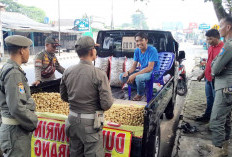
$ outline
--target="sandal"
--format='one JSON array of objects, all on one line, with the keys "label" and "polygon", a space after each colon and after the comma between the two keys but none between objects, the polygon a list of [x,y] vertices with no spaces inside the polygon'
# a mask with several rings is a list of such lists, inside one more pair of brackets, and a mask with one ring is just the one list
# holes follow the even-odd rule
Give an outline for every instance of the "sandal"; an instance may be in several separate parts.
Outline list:
[{"label": "sandal", "polygon": [[143,96],[137,95],[131,100],[136,101],[140,101],[145,97]]},{"label": "sandal", "polygon": [[187,122],[183,122],[183,123],[179,129],[183,129],[183,133],[195,133],[199,131],[196,126],[192,126]]}]

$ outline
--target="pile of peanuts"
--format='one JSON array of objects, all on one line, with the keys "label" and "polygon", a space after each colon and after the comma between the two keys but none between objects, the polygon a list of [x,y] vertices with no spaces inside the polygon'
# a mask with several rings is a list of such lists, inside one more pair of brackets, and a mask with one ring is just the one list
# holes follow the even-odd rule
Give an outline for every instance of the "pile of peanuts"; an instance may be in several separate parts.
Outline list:
[{"label": "pile of peanuts", "polygon": [[[144,106],[124,105],[120,105],[114,104],[109,110],[104,112],[105,121],[108,121],[123,125],[136,126],[143,126],[144,120]],[[49,112],[59,114],[68,115],[69,113],[69,107],[68,103],[64,102],[61,98],[59,93],[36,93],[32,95],[32,97],[36,104],[36,111],[39,112]]]},{"label": "pile of peanuts", "polygon": [[123,125],[136,126],[143,126],[144,120],[144,107],[133,106],[129,105],[113,105],[109,110],[104,113],[105,119],[107,121],[108,121]]},{"label": "pile of peanuts", "polygon": [[34,100],[36,104],[36,111],[39,112],[49,112],[59,114],[68,115],[69,113],[69,107],[68,103],[64,102],[61,98],[59,93],[36,93],[32,95],[32,97]]}]

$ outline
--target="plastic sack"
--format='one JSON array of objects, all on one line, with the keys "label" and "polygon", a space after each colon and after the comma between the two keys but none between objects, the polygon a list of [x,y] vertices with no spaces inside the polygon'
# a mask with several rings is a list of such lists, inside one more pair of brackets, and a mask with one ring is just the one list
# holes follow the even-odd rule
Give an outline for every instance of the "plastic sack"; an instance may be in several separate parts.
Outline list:
[{"label": "plastic sack", "polygon": [[168,74],[164,76],[163,75],[163,80],[164,84],[165,84],[170,80],[171,76],[172,75]]},{"label": "plastic sack", "polygon": [[125,62],[126,58],[124,57],[112,57],[111,61],[110,78],[110,85],[116,87],[121,87],[122,85],[121,81],[119,79],[119,75],[125,71]]},{"label": "plastic sack", "polygon": [[134,59],[132,58],[127,58],[125,65],[126,70],[124,71],[129,71],[133,65],[134,61]]},{"label": "plastic sack", "polygon": [[95,67],[96,67],[103,71],[107,73],[108,72],[109,62],[109,57],[101,58],[102,57],[97,57],[95,63]]},{"label": "plastic sack", "polygon": [[155,94],[161,90],[163,86],[164,85],[162,85],[159,83],[153,83],[153,94]]}]

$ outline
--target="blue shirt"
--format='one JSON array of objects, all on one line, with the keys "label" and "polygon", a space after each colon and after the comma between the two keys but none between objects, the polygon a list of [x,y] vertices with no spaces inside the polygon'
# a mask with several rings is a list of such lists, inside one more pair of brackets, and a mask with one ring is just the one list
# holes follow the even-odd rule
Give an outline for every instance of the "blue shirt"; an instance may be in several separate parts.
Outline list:
[{"label": "blue shirt", "polygon": [[158,71],[160,67],[160,64],[158,56],[158,52],[156,48],[151,46],[148,46],[146,51],[143,54],[139,48],[136,48],[134,52],[134,61],[139,62],[141,64],[141,68],[140,70],[144,69],[144,68],[148,67],[149,62],[155,62],[155,64],[153,70]]}]

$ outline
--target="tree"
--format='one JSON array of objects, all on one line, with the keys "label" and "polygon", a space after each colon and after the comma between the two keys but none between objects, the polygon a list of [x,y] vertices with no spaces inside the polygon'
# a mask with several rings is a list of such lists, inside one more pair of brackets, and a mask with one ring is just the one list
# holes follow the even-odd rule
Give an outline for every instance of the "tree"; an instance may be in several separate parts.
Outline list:
[{"label": "tree", "polygon": [[45,12],[39,8],[31,6],[32,7],[22,7],[21,13],[25,15],[26,15],[32,19],[34,19],[36,21],[43,23],[44,21],[44,19],[46,16]]},{"label": "tree", "polygon": [[11,12],[17,12],[27,16],[32,19],[33,19],[38,22],[43,22],[46,15],[44,11],[41,9],[36,7],[30,6],[29,7],[15,2],[12,0],[0,0],[0,3],[4,4],[5,6],[6,11]]},{"label": "tree", "polygon": [[206,2],[211,1],[213,4],[216,15],[219,21],[223,18],[229,15],[231,15],[232,7],[232,0],[203,0]]},{"label": "tree", "polygon": [[146,24],[146,19],[143,13],[144,12],[142,12],[138,10],[137,12],[136,10],[136,14],[134,14],[130,17],[132,17],[132,21],[133,25],[136,29],[149,29],[147,23]]},{"label": "tree", "polygon": [[[231,16],[232,14],[232,0],[204,0],[204,2],[212,2],[213,4],[216,15],[219,21],[223,18],[229,15]],[[134,0],[134,2],[140,1],[141,2],[145,3],[146,5],[148,4],[150,0]]]}]

